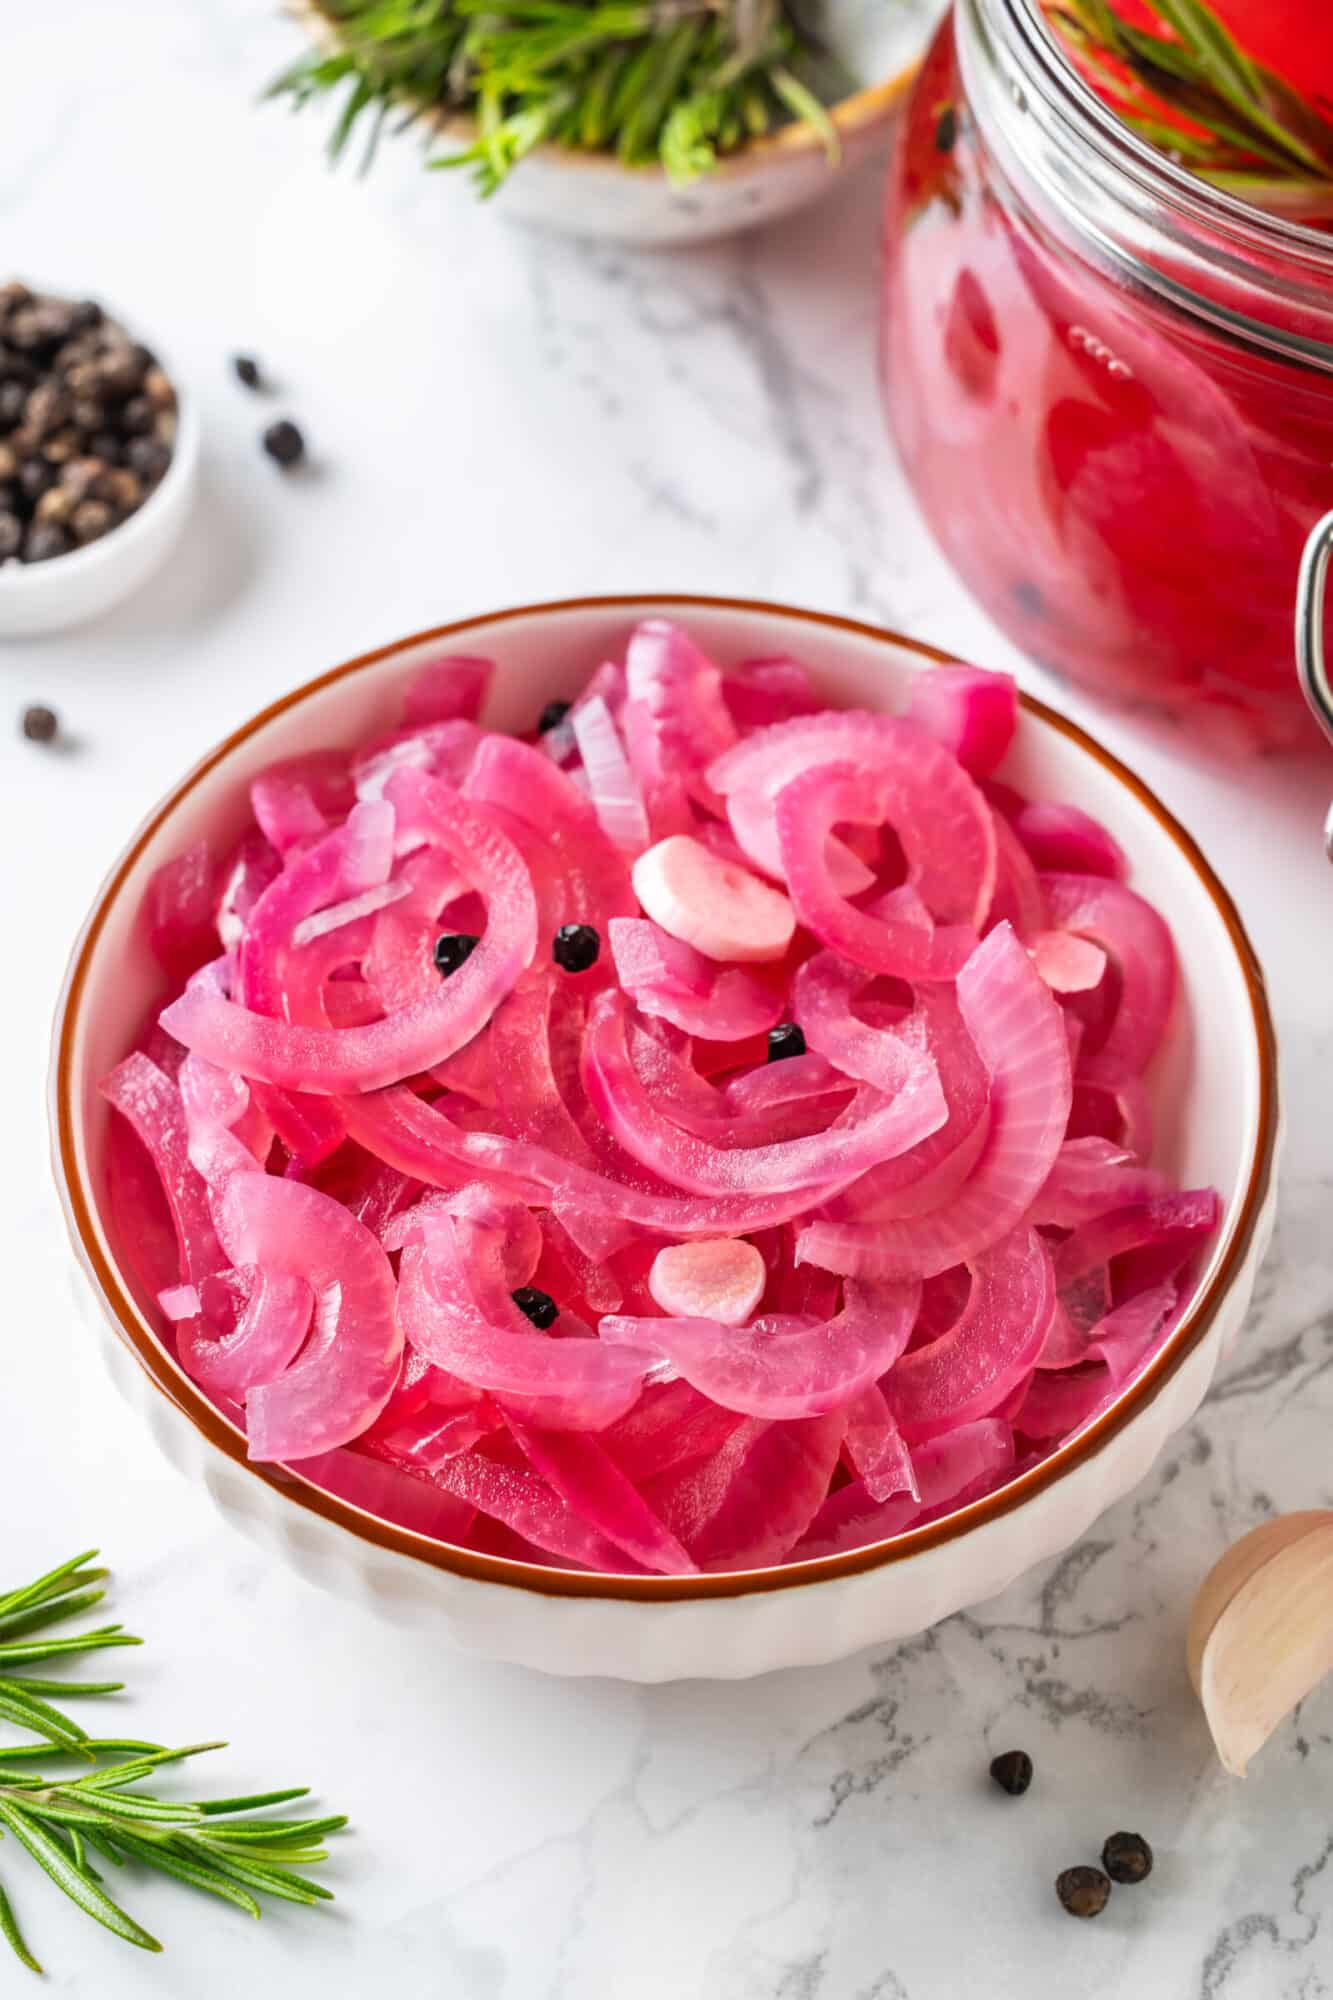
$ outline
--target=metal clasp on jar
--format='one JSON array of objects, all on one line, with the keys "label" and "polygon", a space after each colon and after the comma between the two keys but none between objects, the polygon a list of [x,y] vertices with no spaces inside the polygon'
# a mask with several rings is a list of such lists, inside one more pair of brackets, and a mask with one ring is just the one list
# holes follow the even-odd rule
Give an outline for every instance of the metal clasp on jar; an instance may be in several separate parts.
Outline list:
[{"label": "metal clasp on jar", "polygon": [[[1317,523],[1306,544],[1299,576],[1296,621],[1296,647],[1299,678],[1307,703],[1328,740],[1333,745],[1333,694],[1324,637],[1329,568],[1333,557],[1333,512]],[[1324,833],[1326,853],[1333,861],[1333,804],[1325,821]]]}]

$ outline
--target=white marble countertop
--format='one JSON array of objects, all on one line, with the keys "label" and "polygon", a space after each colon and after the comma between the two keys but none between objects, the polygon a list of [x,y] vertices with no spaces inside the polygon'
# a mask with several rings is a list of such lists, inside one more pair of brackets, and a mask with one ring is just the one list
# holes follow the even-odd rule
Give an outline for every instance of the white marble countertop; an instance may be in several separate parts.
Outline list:
[{"label": "white marble countertop", "polygon": [[[77,1918],[28,1866],[0,1865],[56,1989],[75,1996],[357,1996],[396,1989],[449,2000],[1185,2000],[1312,2000],[1333,1993],[1333,1695],[1312,1700],[1240,1787],[1219,1774],[1184,1679],[1180,1641],[1191,1586],[1222,1544],[1269,1508],[1333,1503],[1330,954],[1333,879],[1319,849],[1328,767],[1186,763],[1170,733],[1090,716],[1190,824],[1235,892],[1267,966],[1282,1032],[1290,1128],[1279,1238],[1249,1330],[1210,1402],[1147,1482],[1064,1560],[905,1648],[744,1686],[563,1684],[455,1658],[306,1587],[215,1522],[207,1500],[159,1461],[90,1358],[43,1162],[45,1032],[66,949],[101,873],[147,805],[210,742],[273,694],[376,641],[488,605],[597,590],[672,588],[777,596],[884,620],[1001,665],[1087,720],[1088,706],[1018,662],[966,601],[926,541],[884,441],[874,386],[876,189],[870,182],[760,238],[685,256],[642,256],[525,235],[397,146],[368,181],[325,173],[317,123],[254,107],[257,91],[296,45],[270,0],[67,0],[58,8],[0,1],[0,263],[120,302],[198,392],[206,423],[205,493],[173,573],[89,631],[0,648],[6,1114],[0,1228],[7,1279],[0,1442],[0,1568],[16,1579],[96,1539],[117,1568],[116,1610],[152,1642],[128,1660],[127,1730],[232,1737],[228,1781],[320,1783],[357,1822],[333,1866],[337,1911],[268,1915],[261,1927],[189,1894],[135,1884],[129,1899],[170,1948],[147,1960]],[[1161,1857],[1153,1881],[1086,1927],[1061,1915],[1050,1880],[1122,1824],[1147,1832]],[[264,357],[319,461],[311,476],[285,482],[255,447],[270,410],[231,381],[225,358],[239,347]],[[61,756],[21,743],[9,718],[35,697],[59,707],[76,747]],[[985,1762],[1011,1743],[1031,1749],[1040,1777],[1022,1803],[991,1791]],[[0,1960],[0,1992],[21,1992],[26,1974]]]}]

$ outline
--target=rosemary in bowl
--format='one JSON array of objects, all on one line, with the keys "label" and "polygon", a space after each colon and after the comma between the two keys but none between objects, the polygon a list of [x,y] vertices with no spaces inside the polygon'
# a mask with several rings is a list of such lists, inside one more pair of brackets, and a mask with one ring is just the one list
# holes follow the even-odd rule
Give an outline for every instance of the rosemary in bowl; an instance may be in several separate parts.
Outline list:
[{"label": "rosemary in bowl", "polygon": [[813,32],[800,24],[790,0],[508,0],[498,9],[494,0],[300,0],[320,47],[277,77],[268,94],[302,105],[329,100],[336,106],[329,151],[338,159],[356,137],[368,164],[384,127],[460,125],[467,142],[428,158],[431,168],[470,168],[481,194],[494,194],[518,162],[539,145],[555,143],[580,152],[613,154],[628,166],[661,165],[675,184],[692,181],[747,144],[792,120],[808,122],[835,159],[839,137],[827,106],[854,88]]}]

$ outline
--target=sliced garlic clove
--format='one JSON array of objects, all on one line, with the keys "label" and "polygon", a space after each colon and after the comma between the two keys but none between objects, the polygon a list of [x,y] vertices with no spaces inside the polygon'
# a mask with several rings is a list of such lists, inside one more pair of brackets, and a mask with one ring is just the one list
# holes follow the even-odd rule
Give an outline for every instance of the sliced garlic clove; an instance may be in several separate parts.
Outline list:
[{"label": "sliced garlic clove", "polygon": [[1199,1680],[1200,1696],[1221,1762],[1232,1775],[1243,1776],[1249,1761],[1281,1721],[1333,1668],[1333,1519],[1326,1520],[1277,1548],[1241,1583],[1217,1618],[1203,1648]]},{"label": "sliced garlic clove", "polygon": [[1333,1525],[1333,1513],[1326,1510],[1303,1510],[1268,1520],[1240,1538],[1226,1550],[1202,1583],[1193,1606],[1186,1643],[1188,1673],[1197,1694],[1200,1690],[1201,1664],[1207,1641],[1222,1612],[1247,1581],[1272,1555],[1321,1525]]}]

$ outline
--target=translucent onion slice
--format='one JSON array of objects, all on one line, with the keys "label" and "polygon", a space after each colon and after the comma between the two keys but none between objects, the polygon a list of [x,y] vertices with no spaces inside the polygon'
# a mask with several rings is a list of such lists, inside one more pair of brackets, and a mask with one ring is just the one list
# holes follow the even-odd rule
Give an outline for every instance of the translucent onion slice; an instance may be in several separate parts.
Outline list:
[{"label": "translucent onion slice", "polygon": [[725,1041],[741,1041],[765,1033],[781,1019],[782,995],[742,968],[721,967],[645,918],[613,917],[607,928],[617,978],[640,1011],[667,1020],[687,1033]]},{"label": "translucent onion slice", "polygon": [[907,1439],[925,1439],[992,1413],[1033,1365],[1046,1337],[1056,1306],[1056,1284],[1047,1247],[1034,1230],[1018,1230],[993,1248],[968,1260],[972,1281],[968,1302],[956,1324],[937,1338],[902,1355],[886,1380],[885,1391],[892,1413]]},{"label": "translucent onion slice", "polygon": [[950,662],[919,672],[913,679],[906,716],[951,752],[961,766],[975,776],[988,776],[1002,762],[1012,744],[1018,721],[1017,689],[1012,676]]},{"label": "translucent onion slice", "polygon": [[596,696],[572,710],[569,719],[588,781],[590,796],[602,831],[618,851],[635,854],[648,844],[651,834],[645,803],[627,757],[619,729],[604,698]]},{"label": "translucent onion slice", "polygon": [[430,724],[461,718],[475,722],[480,714],[494,675],[494,662],[486,658],[450,654],[428,664],[417,671],[404,693],[403,722],[408,729],[418,729]]},{"label": "translucent onion slice", "polygon": [[506,1399],[541,1399],[548,1426],[595,1430],[614,1422],[637,1399],[650,1358],[627,1347],[615,1350],[596,1340],[551,1337],[535,1328],[514,1304],[504,1268],[504,1215],[502,1205],[492,1202],[490,1221],[475,1203],[458,1215],[431,1209],[421,1217],[421,1241],[403,1249],[400,1271],[399,1309],[409,1341],[435,1365],[471,1384]]},{"label": "translucent onion slice", "polygon": [[1048,801],[1021,802],[1014,823],[1015,832],[1039,871],[1046,873],[1077,873],[1122,881],[1128,871],[1126,857],[1116,841],[1102,825],[1076,806]]},{"label": "translucent onion slice", "polygon": [[342,1206],[314,1188],[260,1173],[237,1173],[230,1178],[214,1202],[218,1234],[231,1264],[308,1282],[315,1295],[313,1331],[298,1359],[275,1380],[255,1386],[246,1400],[249,1455],[256,1460],[296,1461],[345,1444],[365,1430],[384,1407],[397,1379],[402,1353],[392,1269],[377,1239]]},{"label": "translucent onion slice", "polygon": [[[866,783],[872,822],[891,824],[907,856],[910,880],[934,918],[945,924],[980,924],[993,893],[996,864],[995,834],[987,802],[953,757],[910,722],[859,711],[830,711],[754,733],[716,761],[708,773],[710,783],[725,797],[736,791],[758,791],[774,802],[791,783],[818,768],[843,767]],[[824,833],[840,818],[867,817],[865,807],[858,813],[833,814]]]},{"label": "translucent onion slice", "polygon": [[532,959],[536,946],[536,906],[527,872],[512,845],[454,791],[415,772],[401,772],[390,783],[389,794],[403,824],[414,825],[446,851],[487,903],[487,928],[478,949],[431,996],[364,1028],[337,1030],[267,1020],[231,1003],[205,994],[187,993],[164,1012],[163,1025],[178,1039],[220,1065],[277,1085],[326,1095],[368,1090],[429,1068],[471,1040]]},{"label": "translucent onion slice", "polygon": [[878,1503],[863,1482],[857,1481],[831,1494],[818,1511],[807,1534],[792,1553],[792,1561],[813,1560],[889,1539],[921,1520],[977,1497],[1013,1470],[1015,1455],[1011,1425],[993,1418],[962,1426],[913,1450],[913,1465],[920,1498],[904,1493]]},{"label": "translucent onion slice", "polygon": [[738,1328],[702,1318],[606,1316],[601,1323],[601,1340],[657,1353],[712,1401],[738,1412],[777,1421],[826,1415],[854,1400],[892,1366],[907,1345],[919,1303],[919,1286],[862,1286],[851,1283],[842,1313],[827,1321],[781,1315],[763,1315]]},{"label": "translucent onion slice", "polygon": [[625,1001],[618,992],[599,994],[590,1011],[584,1050],[585,1083],[594,1106],[615,1137],[637,1160],[677,1187],[705,1195],[778,1194],[843,1181],[928,1136],[943,1123],[948,1111],[934,1066],[924,1055],[897,1095],[888,1102],[871,1092],[826,1130],[807,1138],[736,1148],[719,1147],[681,1130],[655,1105],[636,1074],[627,1049]]},{"label": "translucent onion slice", "polygon": [[1000,925],[980,944],[957,980],[957,1000],[962,1020],[991,1078],[989,1121],[977,1164],[969,1179],[946,1205],[908,1220],[875,1224],[813,1222],[798,1238],[798,1258],[855,1276],[894,1278],[932,1275],[968,1261],[1000,1241],[1021,1221],[1050,1173],[1063,1139],[1072,1093],[1068,1044],[1059,1008],[1008,925]]},{"label": "translucent onion slice", "polygon": [[626,701],[620,720],[627,752],[655,839],[692,828],[691,797],[715,800],[702,775],[709,764],[737,740],[737,730],[722,696],[722,676],[682,629],[662,618],[642,620],[631,635],[626,655]]},{"label": "translucent onion slice", "polygon": [[582,1519],[649,1571],[667,1574],[693,1574],[696,1565],[617,1463],[596,1440],[574,1433],[538,1429],[511,1419],[510,1427],[530,1462]]},{"label": "translucent onion slice", "polygon": [[1176,985],[1175,953],[1169,930],[1160,915],[1145,900],[1120,882],[1077,874],[1045,874],[1041,881],[1054,925],[1099,945],[1120,972],[1120,995],[1110,1028],[1097,1053],[1105,1074],[1141,1076],[1159,1043],[1169,1018]]}]

